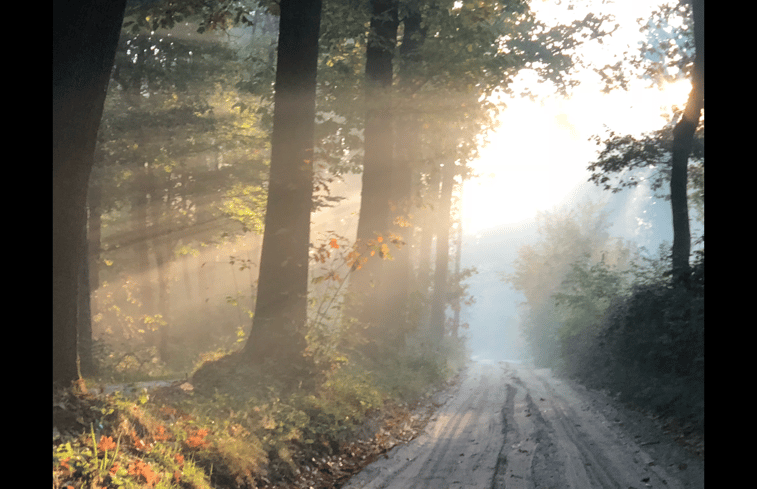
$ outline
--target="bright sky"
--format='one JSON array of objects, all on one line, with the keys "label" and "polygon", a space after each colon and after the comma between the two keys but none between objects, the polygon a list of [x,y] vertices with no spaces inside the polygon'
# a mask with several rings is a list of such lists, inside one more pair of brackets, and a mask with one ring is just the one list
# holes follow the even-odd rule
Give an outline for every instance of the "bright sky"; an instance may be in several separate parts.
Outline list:
[{"label": "bright sky", "polygon": [[[603,94],[597,77],[588,74],[581,77],[581,84],[569,100],[552,96],[535,102],[523,98],[506,100],[507,109],[502,112],[501,127],[489,138],[490,144],[482,150],[480,160],[471,164],[482,177],[466,182],[463,192],[463,227],[466,234],[475,234],[486,228],[523,221],[534,217],[537,211],[552,209],[570,195],[576,186],[587,181],[589,174],[586,169],[599,147],[587,138],[603,132],[603,124],[622,133],[637,133],[659,129],[665,122],[661,115],[673,105],[684,105],[690,88],[688,82],[677,83],[661,89],[646,87],[640,82],[631,87],[630,92],[619,91]],[[584,55],[600,66],[613,61],[613,56],[624,51],[637,49],[634,44],[642,38],[635,18],[647,17],[659,0],[642,0],[602,3],[598,0],[588,8],[577,6],[571,11],[567,10],[567,1],[558,6],[554,1],[534,0],[533,7],[543,19],[559,19],[565,23],[584,18],[589,11],[598,14],[610,9],[621,26],[609,42],[597,46]],[[517,82],[532,89],[538,84],[526,75]]]}]

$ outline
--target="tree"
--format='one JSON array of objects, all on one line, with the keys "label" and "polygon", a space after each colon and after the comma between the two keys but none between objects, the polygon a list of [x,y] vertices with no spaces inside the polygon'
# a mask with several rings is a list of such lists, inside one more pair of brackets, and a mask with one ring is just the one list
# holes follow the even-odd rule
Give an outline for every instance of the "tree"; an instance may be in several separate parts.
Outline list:
[{"label": "tree", "polygon": [[438,345],[446,333],[446,319],[445,315],[447,303],[447,291],[449,255],[449,232],[451,225],[452,196],[456,171],[454,162],[448,161],[442,165],[442,182],[441,186],[439,219],[437,223],[436,240],[436,249],[434,274],[433,297],[431,304],[431,319],[430,323],[432,340]]},{"label": "tree", "polygon": [[78,378],[77,365],[77,328],[80,268],[84,262],[87,248],[80,231],[86,228],[86,199],[88,182],[93,162],[94,149],[109,78],[125,8],[125,0],[106,2],[89,0],[78,2],[54,3],[53,48],[53,384],[66,385]]},{"label": "tree", "polygon": [[[420,210],[439,197],[439,185],[426,189],[423,182],[433,182],[443,160],[452,164],[463,179],[469,175],[464,163],[475,158],[482,134],[493,127],[496,108],[488,97],[496,90],[505,89],[518,70],[525,67],[535,68],[542,77],[554,81],[563,88],[570,84],[562,78],[570,66],[571,58],[565,53],[579,42],[565,39],[588,27],[595,38],[601,34],[601,20],[590,15],[582,21],[552,29],[542,28],[529,13],[525,2],[493,0],[476,4],[446,0],[432,0],[425,2],[399,2],[398,7],[387,1],[375,1],[367,51],[366,72],[368,115],[366,122],[363,186],[358,238],[364,242],[391,232],[405,247],[393,254],[393,261],[373,263],[351,278],[351,291],[361,296],[371,293],[370,310],[352,314],[372,325],[374,339],[380,336],[401,338],[407,329],[405,309],[412,280],[408,258],[414,235],[422,237],[421,262],[429,255],[424,253],[438,227],[429,225],[418,230]],[[384,91],[376,91],[370,86],[372,70],[384,65]],[[374,124],[377,105],[391,108],[384,117],[384,128]],[[422,263],[418,275],[420,284],[430,268]],[[437,215],[436,220],[449,223],[449,216]],[[398,72],[398,83],[391,83],[393,71]],[[395,138],[391,139],[391,125],[395,126]],[[425,300],[428,290],[418,290]],[[383,168],[375,164],[383,161]]]},{"label": "tree", "polygon": [[[365,79],[366,83],[365,98],[366,102],[365,143],[360,212],[357,233],[358,245],[364,254],[370,242],[387,233],[389,225],[390,190],[392,185],[392,171],[394,146],[391,91],[393,78],[393,61],[398,29],[398,0],[371,0],[371,17],[366,49]],[[367,260],[360,274],[355,274],[351,280],[350,291],[357,301],[358,308],[353,308],[354,313],[362,322],[375,330],[384,312],[382,294],[375,294],[377,300],[365,301],[372,287],[376,287],[381,277],[381,260]]]},{"label": "tree", "polygon": [[[609,183],[611,174],[617,174],[644,167],[657,167],[658,171],[653,186],[659,188],[664,181],[670,181],[670,198],[673,222],[672,273],[677,281],[689,276],[689,260],[691,245],[688,205],[688,176],[693,176],[696,201],[703,207],[703,188],[704,128],[700,121],[704,105],[704,0],[689,0],[686,4],[690,6],[690,22],[693,26],[693,59],[681,54],[677,48],[675,54],[675,64],[680,64],[689,72],[692,88],[685,108],[680,114],[677,122],[662,129],[638,138],[611,133],[607,140],[596,139],[605,146],[597,161],[588,166],[593,173],[589,180],[615,192],[626,186],[632,186],[638,184],[632,175],[620,180],[618,186],[612,187]],[[653,63],[646,70],[646,75],[664,77],[667,66]],[[663,17],[679,12],[666,10],[659,14]],[[690,169],[689,157],[695,158],[696,165]],[[640,59],[631,64],[644,65]],[[649,51],[654,48],[646,45],[643,50]],[[668,52],[663,52],[659,58],[669,56]],[[618,77],[623,79],[622,72]]]},{"label": "tree", "polygon": [[280,6],[281,12],[275,89],[271,163],[265,224],[257,298],[252,332],[243,352],[244,357],[253,364],[262,364],[270,359],[280,366],[301,367],[306,344],[304,332],[307,316],[308,261],[313,186],[313,138],[315,121],[316,77],[321,8],[321,0],[283,0]]},{"label": "tree", "polygon": [[421,127],[420,122],[420,114],[406,95],[411,94],[417,87],[418,79],[414,76],[413,67],[419,63],[419,50],[425,40],[426,30],[423,26],[420,5],[416,2],[404,2],[403,8],[404,16],[401,20],[403,30],[398,59],[398,82],[396,88],[404,109],[398,109],[394,119],[395,128],[394,155],[391,170],[391,179],[389,191],[389,215],[388,230],[404,245],[393,251],[393,260],[384,263],[382,281],[383,295],[386,301],[384,309],[392,314],[383,314],[381,328],[390,335],[395,345],[402,345],[411,326],[408,317],[408,295],[412,287],[411,243],[413,227],[413,189],[418,187],[414,183],[418,175],[417,166],[421,159],[420,148]]},{"label": "tree", "polygon": [[[617,193],[626,188],[632,188],[647,181],[658,198],[670,199],[671,168],[670,163],[674,137],[675,119],[661,129],[640,135],[617,134],[611,130],[605,139],[595,135],[595,140],[602,148],[597,157],[587,168],[592,172],[589,181],[605,190]],[[688,202],[697,212],[697,218],[703,222],[704,218],[704,119],[698,127],[693,139],[689,158],[687,176]]]},{"label": "tree", "polygon": [[514,263],[514,272],[502,278],[525,297],[524,310],[521,319],[521,328],[533,354],[536,364],[542,366],[556,366],[560,357],[560,335],[566,328],[565,318],[555,304],[555,295],[565,291],[564,281],[571,278],[571,271],[577,268],[590,268],[599,263],[623,269],[627,265],[629,256],[628,247],[611,238],[607,231],[610,224],[607,220],[607,215],[598,204],[588,203],[572,210],[561,209],[550,213],[539,213],[538,218],[540,240],[536,244],[521,247]]},{"label": "tree", "polygon": [[[269,133],[262,130],[262,110],[272,104],[234,85],[248,72],[248,62],[239,59],[257,48],[269,46],[271,36],[250,37],[244,53],[238,53],[239,42],[216,32],[193,34],[200,19],[192,18],[171,30],[122,29],[98,138],[93,175],[90,180],[89,207],[93,249],[104,248],[103,258],[116,264],[100,270],[113,291],[129,277],[138,285],[135,291],[141,305],[137,308],[122,304],[137,322],[136,336],[120,343],[117,336],[108,333],[107,345],[113,353],[141,351],[162,362],[151,365],[183,370],[181,362],[192,354],[191,346],[211,348],[215,345],[193,341],[193,335],[177,334],[179,327],[185,333],[203,324],[200,313],[226,307],[227,301],[200,302],[189,297],[193,289],[186,263],[196,256],[216,261],[206,245],[226,242],[250,232],[261,235],[244,237],[247,245],[261,241],[266,198],[264,184],[268,177]],[[96,318],[96,332],[103,340],[111,322],[105,307]],[[202,332],[228,332],[229,322],[206,321]],[[202,291],[229,292],[234,282],[229,279]],[[183,265],[183,278],[176,288],[170,285],[179,265]],[[127,11],[125,25],[144,13]],[[96,231],[99,214],[105,215],[102,232]],[[257,264],[259,245],[252,250]],[[107,291],[96,295],[103,300]]]},{"label": "tree", "polygon": [[673,218],[674,239],[672,249],[672,266],[674,278],[678,281],[683,281],[689,274],[689,259],[691,244],[687,200],[687,175],[688,159],[692,147],[694,134],[699,123],[701,113],[704,108],[704,0],[691,0],[692,14],[694,24],[695,54],[694,64],[691,77],[692,89],[683,114],[673,131],[673,144],[671,160],[671,203]]}]

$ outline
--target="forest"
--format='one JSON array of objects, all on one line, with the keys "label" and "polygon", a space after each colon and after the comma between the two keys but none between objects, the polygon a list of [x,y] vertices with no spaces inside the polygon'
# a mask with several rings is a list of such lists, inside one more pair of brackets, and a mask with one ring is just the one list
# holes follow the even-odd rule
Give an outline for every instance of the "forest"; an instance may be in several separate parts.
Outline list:
[{"label": "forest", "polygon": [[[536,14],[538,0],[115,0],[54,3],[53,109],[53,488],[341,487],[364,466],[417,434],[433,412],[432,394],[452,384],[473,360],[466,311],[478,308],[471,288],[485,263],[464,259],[463,186],[480,178],[475,165],[508,109],[502,98],[538,98],[545,88],[554,96],[571,97],[587,70],[601,78],[607,92],[621,91],[640,79],[653,87],[686,80],[690,91],[685,103],[672,108],[665,124],[631,135],[612,129],[593,135],[597,156],[583,164],[592,186],[610,195],[645,187],[667,205],[673,241],[653,250],[612,234],[609,214],[602,204],[588,201],[535,214],[536,231],[498,278],[519,296],[517,326],[528,362],[595,389],[616,393],[620,400],[704,434],[704,0],[661,3],[645,20],[590,13],[580,19],[548,24]],[[639,29],[646,40],[613,65],[598,65],[580,55],[582,46],[606,43],[623,24]],[[516,81],[526,72],[535,82],[523,93]],[[533,145],[553,144],[535,135]],[[591,0],[568,0],[578,8]]]}]

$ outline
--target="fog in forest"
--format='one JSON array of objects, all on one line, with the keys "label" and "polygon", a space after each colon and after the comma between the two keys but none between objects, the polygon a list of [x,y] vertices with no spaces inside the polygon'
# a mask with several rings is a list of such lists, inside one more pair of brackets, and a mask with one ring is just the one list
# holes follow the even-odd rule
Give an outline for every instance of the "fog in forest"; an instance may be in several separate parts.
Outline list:
[{"label": "fog in forest", "polygon": [[[339,487],[380,473],[402,486],[500,487],[516,477],[539,488],[565,471],[564,487],[629,486],[652,480],[692,488],[665,474],[691,478],[704,471],[667,449],[675,443],[704,456],[704,82],[703,0],[438,0],[158,1],[99,2],[87,0],[54,7],[53,304],[53,487]],[[672,438],[660,445],[652,420]]]},{"label": "fog in forest", "polygon": [[[253,110],[253,103],[270,109],[270,101],[260,97],[262,83],[270,83],[276,31],[276,18],[257,13],[257,27],[238,27],[199,35],[190,24],[180,24],[173,30],[122,38],[106,107],[92,186],[99,193],[90,195],[90,234],[99,239],[90,266],[96,269],[93,285],[93,335],[105,356],[117,363],[155,364],[154,352],[140,357],[134,344],[156,348],[179,369],[190,371],[197,356],[229,348],[249,335],[259,267],[266,167],[269,156],[265,119]],[[531,354],[519,333],[522,296],[503,280],[511,271],[519,249],[538,240],[537,214],[564,211],[589,202],[608,212],[608,234],[651,252],[673,239],[669,204],[645,182],[615,195],[589,183],[587,165],[595,159],[599,146],[589,139],[612,130],[636,134],[657,129],[675,107],[683,106],[688,88],[685,80],[667,84],[665,90],[633,82],[626,91],[603,92],[603,82],[587,67],[571,75],[577,84],[571,95],[561,95],[526,69],[513,80],[511,92],[490,99],[501,108],[497,127],[478,140],[479,156],[466,163],[474,175],[464,181],[457,177],[450,241],[451,251],[459,233],[463,234],[459,265],[451,252],[449,268],[476,269],[464,282],[474,302],[462,307],[459,320],[472,358],[480,360],[526,360]],[[360,210],[361,174],[352,157],[359,151],[360,129],[338,128],[342,154],[333,170],[318,170],[324,183],[317,191],[328,205],[312,214],[311,247],[332,243],[333,249],[355,240]],[[173,118],[189,125],[151,130],[137,118],[129,120],[126,113],[141,113],[148,119]],[[317,131],[331,130],[345,121],[334,108],[317,113]],[[205,101],[189,110],[193,115],[182,120],[181,105],[172,105],[189,88]],[[597,63],[619,58],[609,41],[602,50],[583,53]],[[250,61],[261,80],[239,68],[239,60]],[[232,82],[240,76],[252,95],[236,92]],[[533,6],[546,17],[557,14],[542,1]],[[311,280],[328,267],[323,263],[311,269]],[[628,50],[633,41],[622,41],[615,49]],[[132,159],[144,158],[144,175]],[[120,346],[110,345],[105,338],[119,338]],[[634,29],[616,19],[624,32]],[[336,144],[336,139],[323,139],[321,145]],[[327,292],[327,287],[313,284],[310,288]],[[597,43],[587,43],[586,49],[600,49]],[[417,242],[411,242],[411,253],[418,253]],[[172,84],[179,93],[160,88]]]}]

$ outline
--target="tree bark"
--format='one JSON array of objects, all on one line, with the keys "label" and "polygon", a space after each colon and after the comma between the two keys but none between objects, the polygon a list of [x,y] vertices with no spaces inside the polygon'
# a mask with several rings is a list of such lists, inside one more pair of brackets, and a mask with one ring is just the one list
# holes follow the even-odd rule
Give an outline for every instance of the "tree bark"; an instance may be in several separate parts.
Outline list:
[{"label": "tree bark", "polygon": [[395,118],[396,130],[394,138],[395,149],[391,173],[389,229],[402,241],[401,247],[392,250],[393,260],[384,263],[382,293],[386,300],[381,329],[387,332],[391,337],[391,342],[398,347],[404,344],[405,335],[409,329],[407,303],[411,279],[411,244],[413,226],[415,217],[412,208],[413,175],[419,161],[420,121],[413,95],[414,81],[412,74],[413,63],[417,63],[417,52],[423,40],[424,33],[421,27],[421,14],[416,5],[407,5],[408,11],[407,16],[403,19],[404,31],[399,51],[399,92],[401,97],[399,111]]},{"label": "tree bark", "polygon": [[[392,171],[394,146],[391,102],[391,92],[393,76],[393,60],[398,27],[398,13],[396,0],[371,0],[372,12],[366,55],[366,100],[367,108],[365,130],[364,164],[357,237],[361,252],[365,252],[365,245],[379,235],[385,235],[390,226],[390,190],[392,186]],[[359,271],[353,274],[350,280],[350,291],[354,302],[350,312],[364,324],[377,326],[384,311],[384,299],[377,293],[382,267],[381,260],[374,258],[367,261]],[[374,296],[366,300],[369,295]]]},{"label": "tree bark", "polygon": [[269,360],[280,366],[297,368],[304,365],[303,354],[307,345],[304,330],[307,318],[308,268],[313,181],[313,149],[317,61],[321,8],[321,0],[282,0],[275,88],[271,162],[266,215],[256,305],[251,334],[243,352],[246,359],[253,364],[261,364]]},{"label": "tree bark", "polygon": [[674,129],[674,136],[671,160],[671,203],[674,237],[672,249],[672,257],[673,277],[677,282],[682,280],[689,275],[689,261],[691,242],[688,211],[687,192],[687,174],[688,160],[692,145],[695,132],[700,120],[701,112],[704,108],[704,0],[693,0],[691,4],[694,24],[695,51],[695,57],[692,75],[692,87],[684,113]]},{"label": "tree bark", "polygon": [[96,138],[125,8],[125,0],[88,0],[77,2],[55,2],[53,8],[53,289],[53,385],[67,385],[78,378],[77,364],[77,302],[81,293],[79,285],[80,268],[88,251],[79,231],[87,224],[86,207],[87,188],[94,157]]}]

